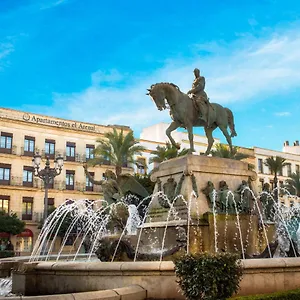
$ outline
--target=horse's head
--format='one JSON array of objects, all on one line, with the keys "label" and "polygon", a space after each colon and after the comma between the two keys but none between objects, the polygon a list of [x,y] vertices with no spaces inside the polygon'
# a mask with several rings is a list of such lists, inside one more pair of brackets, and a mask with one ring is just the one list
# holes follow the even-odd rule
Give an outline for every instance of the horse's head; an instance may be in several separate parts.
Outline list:
[{"label": "horse's head", "polygon": [[162,87],[160,84],[153,84],[149,90],[148,88],[148,92],[147,95],[148,95],[152,98],[156,105],[158,109],[158,110],[162,111],[162,110],[166,109],[166,105],[165,98],[166,98],[164,89]]}]

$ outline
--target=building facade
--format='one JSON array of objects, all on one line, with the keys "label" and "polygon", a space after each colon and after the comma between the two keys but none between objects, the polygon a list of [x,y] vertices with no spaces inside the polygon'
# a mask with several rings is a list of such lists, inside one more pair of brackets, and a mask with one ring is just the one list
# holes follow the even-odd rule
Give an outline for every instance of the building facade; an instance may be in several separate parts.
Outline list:
[{"label": "building facade", "polygon": [[[273,156],[278,156],[284,158],[287,165],[283,167],[282,172],[278,172],[278,185],[283,188],[286,183],[286,181],[290,176],[293,173],[299,172],[300,166],[300,148],[298,140],[294,142],[293,146],[290,146],[288,141],[286,141],[283,146],[282,151],[273,150],[256,147],[253,148],[254,152],[255,162],[255,169],[258,175],[257,182],[258,191],[262,191],[263,183],[269,183],[271,188],[274,188],[273,181],[274,177],[271,173],[269,169],[265,164],[266,158]],[[281,203],[289,207],[295,205],[300,204],[298,197],[283,195],[280,198]]]},{"label": "building facade", "polygon": [[[61,174],[54,179],[49,188],[48,203],[49,208],[56,207],[69,199],[77,200],[82,199],[95,200],[103,198],[100,186],[94,186],[85,176],[83,165],[88,159],[93,158],[93,151],[96,146],[96,140],[102,137],[107,132],[114,128],[123,129],[125,134],[131,130],[126,126],[105,126],[62,119],[8,109],[0,108],[0,190],[0,209],[6,212],[15,212],[20,219],[26,222],[25,231],[21,234],[11,238],[16,250],[22,254],[30,253],[39,232],[38,228],[43,217],[44,201],[44,185],[42,180],[34,176],[34,171],[32,165],[32,159],[35,153],[42,155],[43,160],[41,165],[43,169],[46,155],[50,158],[51,167],[54,167],[54,159],[59,155],[64,156],[64,164]],[[101,180],[106,169],[114,170],[114,166],[104,165],[88,169],[96,180]],[[132,172],[131,168],[125,168],[125,172]]]},{"label": "building facade", "polygon": [[[157,166],[154,164],[149,164],[149,160],[152,155],[151,152],[155,150],[157,146],[166,146],[166,142],[169,142],[169,139],[166,134],[166,130],[170,125],[167,123],[159,123],[143,129],[140,135],[139,143],[147,149],[138,159],[142,161],[141,165],[144,164],[148,168],[146,170],[140,169],[142,170],[137,169],[136,172],[142,174],[148,172],[148,173]],[[194,134],[194,141],[195,155],[199,155],[205,153],[207,146],[208,146],[206,137],[198,134]],[[187,132],[173,131],[172,136],[176,143],[180,144],[181,150],[185,148],[189,150],[190,146]],[[215,138],[215,143],[220,143],[219,139]]]},{"label": "building facade", "polygon": [[[38,235],[39,229],[43,216],[45,191],[43,181],[34,175],[32,164],[32,159],[35,153],[39,153],[43,157],[42,168],[44,168],[45,158],[49,156],[52,168],[56,157],[60,155],[64,156],[64,165],[61,174],[54,179],[49,188],[48,203],[49,208],[58,206],[68,200],[86,199],[90,201],[103,199],[100,186],[94,186],[85,176],[83,165],[89,159],[93,158],[93,151],[97,145],[96,140],[103,137],[105,133],[114,129],[123,130],[125,134],[132,130],[126,126],[105,126],[63,119],[8,109],[0,108],[0,210],[10,213],[16,213],[18,217],[26,223],[25,232],[13,237],[9,237],[0,232],[0,238],[11,238],[17,252],[23,255],[29,254]],[[256,190],[261,191],[263,184],[267,182],[273,184],[273,176],[265,165],[265,160],[271,156],[282,156],[288,164],[278,176],[279,185],[284,185],[290,174],[299,171],[300,161],[300,143],[296,141],[292,147],[286,141],[282,152],[257,147],[249,148],[240,148],[240,151],[248,155],[247,162],[253,165],[258,175],[256,185]],[[148,162],[157,146],[165,146],[168,139],[165,132],[168,125],[164,122],[142,129],[139,141],[146,149],[141,155],[136,157],[140,164],[131,168],[124,167],[122,172],[129,173],[135,172],[142,175],[148,173],[156,166]],[[205,136],[195,134],[194,139],[196,154],[204,153],[207,146],[207,140]],[[97,181],[102,179],[106,168],[114,171],[114,167],[108,164],[88,169]],[[189,143],[187,133],[176,131],[171,134],[176,142],[181,145],[181,149],[189,147]],[[287,206],[298,204],[298,198],[285,196],[280,198],[281,202]],[[221,141],[215,138],[215,144]]]}]

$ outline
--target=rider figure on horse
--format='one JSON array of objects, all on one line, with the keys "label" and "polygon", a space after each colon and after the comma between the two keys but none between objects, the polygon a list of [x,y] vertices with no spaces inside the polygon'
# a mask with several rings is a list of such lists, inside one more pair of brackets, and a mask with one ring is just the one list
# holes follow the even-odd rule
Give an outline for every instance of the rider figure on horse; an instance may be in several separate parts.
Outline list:
[{"label": "rider figure on horse", "polygon": [[192,99],[196,102],[197,106],[198,111],[199,110],[200,114],[200,118],[207,124],[206,127],[208,128],[211,126],[209,118],[209,109],[210,103],[206,93],[204,90],[205,88],[205,77],[201,76],[200,75],[200,70],[196,68],[195,67],[194,72],[195,78],[192,85],[192,89],[188,91],[187,95],[188,94],[192,94],[193,95]]}]

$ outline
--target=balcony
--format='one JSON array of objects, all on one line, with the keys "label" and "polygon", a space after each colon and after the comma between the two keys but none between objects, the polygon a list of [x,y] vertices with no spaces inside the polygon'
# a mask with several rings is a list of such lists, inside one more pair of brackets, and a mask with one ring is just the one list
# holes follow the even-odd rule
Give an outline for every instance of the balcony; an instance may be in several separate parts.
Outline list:
[{"label": "balcony", "polygon": [[[1,184],[4,185],[19,187],[30,188],[44,189],[44,182],[40,179],[36,177],[33,178],[33,182],[23,182],[23,178],[22,177],[12,176],[10,182],[9,180],[7,184]],[[86,183],[84,182],[75,182],[74,187],[73,189],[67,189],[71,191],[86,192],[92,192],[101,193],[102,191],[102,187],[98,185],[94,185],[92,190],[86,189]],[[59,191],[67,190],[66,186],[66,182],[62,180],[54,180],[54,182],[52,186],[50,184],[49,189],[50,189],[61,190]]]},{"label": "balcony", "polygon": [[33,157],[35,153],[39,153],[40,152],[39,148],[35,148],[33,152],[29,151],[25,151],[24,147],[21,147],[21,156],[24,156]]},{"label": "balcony", "polygon": [[10,181],[10,185],[13,186],[20,186],[29,187],[38,188],[42,188],[43,184],[41,180],[38,178],[33,178],[33,181],[31,186],[30,183],[32,182],[23,182],[23,177],[12,176]]},{"label": "balcony", "polygon": [[42,221],[43,219],[43,212],[32,212],[32,214],[23,214],[23,212],[17,211],[12,211],[12,213],[15,213],[20,220],[27,222],[31,222],[38,223]]},{"label": "balcony", "polygon": [[12,147],[10,148],[0,148],[0,153],[9,154],[17,155],[18,154],[17,151],[17,147],[16,145],[12,145]]}]

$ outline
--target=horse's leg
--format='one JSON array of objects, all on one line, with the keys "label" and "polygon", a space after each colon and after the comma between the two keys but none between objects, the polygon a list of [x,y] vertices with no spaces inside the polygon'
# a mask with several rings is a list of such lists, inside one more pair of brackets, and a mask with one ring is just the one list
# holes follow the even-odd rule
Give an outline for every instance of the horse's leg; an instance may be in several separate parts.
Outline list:
[{"label": "horse's leg", "polygon": [[193,138],[193,126],[192,124],[188,124],[186,128],[188,132],[188,137],[190,144],[189,154],[190,153],[191,153],[195,152]]},{"label": "horse's leg", "polygon": [[216,128],[216,127],[214,124],[213,127],[207,128],[208,127],[203,128],[205,129],[206,136],[208,140],[208,145],[205,153],[203,154],[207,156],[210,152],[214,142],[214,137],[213,139],[212,133]]},{"label": "horse's leg", "polygon": [[180,145],[178,145],[172,137],[171,134],[171,132],[175,130],[179,127],[181,126],[176,122],[174,120],[166,130],[166,134],[171,142],[172,145],[178,149],[180,149]]},{"label": "horse's leg", "polygon": [[232,140],[230,135],[227,130],[227,126],[219,126],[219,127],[226,139],[230,149],[230,150],[232,154]]}]

